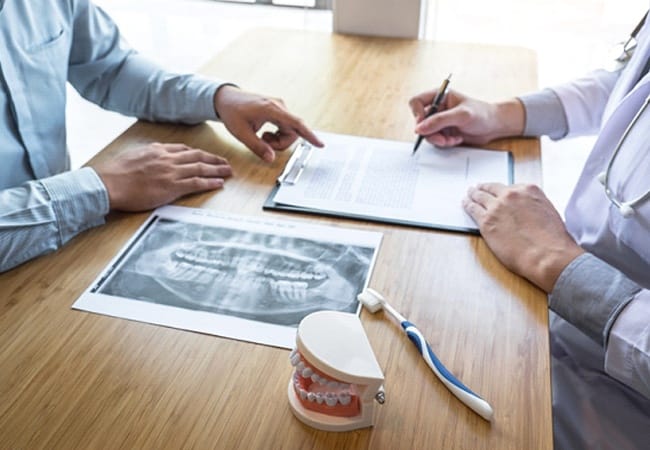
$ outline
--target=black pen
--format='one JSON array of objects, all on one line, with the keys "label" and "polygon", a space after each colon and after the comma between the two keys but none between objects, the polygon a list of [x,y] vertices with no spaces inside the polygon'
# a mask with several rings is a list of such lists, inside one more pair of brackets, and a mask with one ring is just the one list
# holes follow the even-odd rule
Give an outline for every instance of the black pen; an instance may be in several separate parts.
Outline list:
[{"label": "black pen", "polygon": [[[425,118],[429,117],[436,113],[439,109],[441,104],[445,97],[447,93],[450,80],[452,74],[450,73],[448,77],[443,81],[433,101],[429,110],[426,114]],[[418,149],[423,139],[423,135],[419,135],[416,141],[415,145],[413,149],[412,155],[414,155]]]}]

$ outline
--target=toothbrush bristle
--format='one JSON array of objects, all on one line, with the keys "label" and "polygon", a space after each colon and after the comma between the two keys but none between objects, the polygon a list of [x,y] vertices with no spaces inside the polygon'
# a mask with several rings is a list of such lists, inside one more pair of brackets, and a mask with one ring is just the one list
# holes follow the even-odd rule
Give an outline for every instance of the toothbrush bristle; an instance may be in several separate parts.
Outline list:
[{"label": "toothbrush bristle", "polygon": [[367,309],[372,313],[379,311],[383,306],[383,298],[377,293],[373,290],[368,288],[358,295],[357,298],[365,307]]}]

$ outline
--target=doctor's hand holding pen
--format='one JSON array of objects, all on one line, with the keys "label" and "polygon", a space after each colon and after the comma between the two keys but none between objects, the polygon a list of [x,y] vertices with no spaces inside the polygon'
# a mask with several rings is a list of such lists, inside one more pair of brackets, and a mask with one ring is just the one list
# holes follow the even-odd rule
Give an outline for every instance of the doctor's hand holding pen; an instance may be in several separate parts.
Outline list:
[{"label": "doctor's hand holding pen", "polygon": [[[562,270],[575,258],[584,252],[569,234],[561,217],[539,186],[521,184],[508,186],[498,183],[483,183],[469,189],[462,206],[478,225],[482,236],[496,257],[511,271],[526,278],[546,292],[551,292]],[[500,102],[492,103],[474,99],[450,90],[436,113],[427,116],[427,109],[438,93],[436,89],[418,94],[409,101],[416,123],[415,132],[437,147],[447,148],[462,144],[471,145],[482,145],[499,138],[521,136],[524,129],[525,113],[523,105],[517,98]]]},{"label": "doctor's hand holding pen", "polygon": [[415,133],[422,136],[432,144],[441,147],[450,147],[462,144],[481,145],[495,139],[505,137],[520,136],[524,129],[525,115],[523,105],[515,98],[501,102],[491,103],[471,98],[453,90],[448,91],[436,113],[431,115],[427,114],[429,108],[437,95],[439,89],[434,89],[417,95],[410,99],[409,104],[416,121]]}]

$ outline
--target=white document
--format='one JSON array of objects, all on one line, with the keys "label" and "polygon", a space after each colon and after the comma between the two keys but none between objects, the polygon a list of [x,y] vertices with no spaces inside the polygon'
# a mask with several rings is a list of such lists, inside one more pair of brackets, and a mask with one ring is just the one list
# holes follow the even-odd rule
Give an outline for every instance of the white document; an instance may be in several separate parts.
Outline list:
[{"label": "white document", "polygon": [[271,220],[265,217],[238,216],[200,209],[167,206],[156,210],[93,283],[74,304],[72,308],[128,319],[286,348],[295,347],[296,326],[307,315],[318,310],[335,310],[359,314],[360,308],[356,296],[367,286],[381,240],[381,233],[312,224],[304,222]]},{"label": "white document", "polygon": [[[282,209],[283,205],[344,216],[438,228],[476,232],[478,228],[471,218],[464,212],[461,203],[469,187],[481,182],[498,182],[511,185],[512,175],[512,160],[509,152],[463,147],[448,149],[439,149],[424,141],[416,154],[412,156],[413,143],[327,133],[318,133],[325,144],[324,149],[312,148],[311,153],[295,183],[281,183],[273,199],[276,207]],[[293,156],[287,166],[295,164]]]}]

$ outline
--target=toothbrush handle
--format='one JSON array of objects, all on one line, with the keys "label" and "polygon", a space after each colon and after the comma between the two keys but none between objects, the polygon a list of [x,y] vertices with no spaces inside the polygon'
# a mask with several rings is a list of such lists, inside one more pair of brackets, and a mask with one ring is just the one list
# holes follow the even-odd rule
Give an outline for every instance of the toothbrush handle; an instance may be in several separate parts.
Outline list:
[{"label": "toothbrush handle", "polygon": [[423,358],[434,373],[452,393],[470,408],[486,420],[491,421],[493,414],[492,408],[488,403],[467,387],[450,372],[441,362],[436,356],[422,334],[415,325],[408,321],[402,321],[401,325],[408,337],[417,348]]}]

